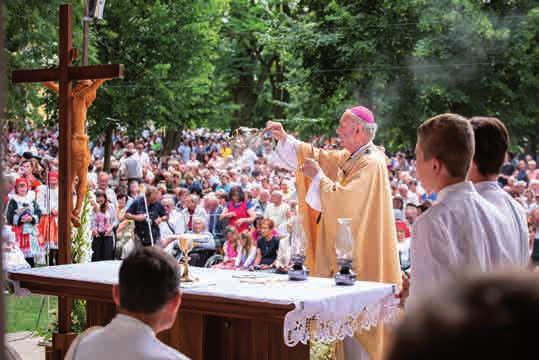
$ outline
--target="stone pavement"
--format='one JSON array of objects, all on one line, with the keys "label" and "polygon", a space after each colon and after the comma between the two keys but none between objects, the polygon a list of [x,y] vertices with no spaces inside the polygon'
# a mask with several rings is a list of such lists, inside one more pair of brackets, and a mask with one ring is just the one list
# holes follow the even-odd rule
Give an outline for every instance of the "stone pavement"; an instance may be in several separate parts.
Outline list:
[{"label": "stone pavement", "polygon": [[41,338],[39,337],[30,337],[31,332],[25,331],[27,332],[22,332],[10,333],[6,334],[6,341],[12,348],[16,350],[22,359],[27,360],[44,360],[45,356],[44,347],[39,345]]}]

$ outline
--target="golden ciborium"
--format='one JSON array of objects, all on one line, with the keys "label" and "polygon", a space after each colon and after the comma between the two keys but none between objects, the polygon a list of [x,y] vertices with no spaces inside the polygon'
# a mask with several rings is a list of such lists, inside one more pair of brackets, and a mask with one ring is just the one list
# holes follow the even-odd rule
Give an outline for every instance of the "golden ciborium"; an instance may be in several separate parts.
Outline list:
[{"label": "golden ciborium", "polygon": [[[265,131],[261,129],[244,127],[240,127],[232,131],[230,143],[231,143],[233,149],[237,151],[242,151],[247,148],[249,148],[256,152],[264,143],[264,141],[269,140],[271,144],[272,153],[276,159],[280,160],[281,165],[286,164],[288,168],[292,169],[296,168],[296,165],[292,163],[281,155],[277,150],[276,152],[277,142],[273,137],[271,131]],[[313,159],[317,162],[319,162],[319,153],[317,150],[313,155]],[[300,169],[302,164],[301,163],[299,167]]]},{"label": "golden ciborium", "polygon": [[240,150],[242,150],[247,147],[253,150],[255,150],[262,145],[265,137],[268,138],[270,134],[265,135],[262,129],[244,127],[240,127],[232,131],[232,136],[231,143],[233,148]]}]

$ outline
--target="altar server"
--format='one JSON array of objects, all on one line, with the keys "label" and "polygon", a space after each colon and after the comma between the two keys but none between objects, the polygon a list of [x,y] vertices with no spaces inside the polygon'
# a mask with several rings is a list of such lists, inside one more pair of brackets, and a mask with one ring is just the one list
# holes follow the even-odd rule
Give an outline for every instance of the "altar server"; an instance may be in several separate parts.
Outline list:
[{"label": "altar server", "polygon": [[514,239],[513,228],[498,211],[496,207],[483,198],[466,178],[474,152],[474,139],[473,130],[468,120],[457,114],[442,114],[429,119],[418,128],[418,141],[416,146],[417,176],[427,191],[435,191],[438,195],[438,201],[415,221],[412,231],[411,249],[412,269],[411,273],[409,305],[413,305],[423,294],[441,287],[449,281],[455,279],[460,270],[488,271],[501,266],[515,265],[515,260],[505,243],[509,239]]},{"label": "altar server", "polygon": [[521,205],[499,186],[497,179],[505,158],[509,143],[509,136],[505,125],[497,118],[476,117],[469,119],[474,130],[475,146],[475,152],[469,173],[469,177],[479,194],[495,206],[510,223],[512,236],[504,240],[503,246],[516,265],[526,266],[530,260],[530,255],[526,211]]},{"label": "altar server", "polygon": [[[326,150],[315,148],[311,144],[302,142],[287,134],[280,123],[269,121],[265,131],[270,131],[279,142],[276,149],[276,157],[284,168],[297,172],[296,186],[298,198],[299,212],[304,218],[304,228],[308,238],[306,245],[306,264],[315,276],[331,276],[338,271],[335,250],[335,240],[337,232],[337,218],[351,218],[354,239],[353,270],[357,273],[360,280],[393,283],[400,283],[400,268],[398,258],[395,224],[392,209],[392,201],[387,169],[387,159],[382,148],[378,147],[373,144],[377,127],[373,113],[364,106],[356,106],[345,111],[340,120],[337,133],[344,150]],[[355,336],[357,341],[348,337],[345,341],[345,358],[364,359],[381,359],[384,344],[383,325],[378,326]]]},{"label": "altar server", "polygon": [[173,258],[157,247],[146,247],[138,250],[126,258],[123,262],[119,272],[119,285],[113,285],[113,299],[119,310],[115,318],[103,328],[95,327],[88,329],[73,342],[65,358],[69,360],[109,360],[145,360],[149,359],[172,360],[183,360],[188,358],[174,349],[162,343],[156,336],[159,332],[169,329],[174,323],[181,301],[180,287],[177,264]]}]

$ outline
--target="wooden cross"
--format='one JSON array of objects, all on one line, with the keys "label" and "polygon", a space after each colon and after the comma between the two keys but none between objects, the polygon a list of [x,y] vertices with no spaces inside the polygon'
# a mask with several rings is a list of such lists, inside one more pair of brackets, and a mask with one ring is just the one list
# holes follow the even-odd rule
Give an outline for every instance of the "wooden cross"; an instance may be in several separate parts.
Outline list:
[{"label": "wooden cross", "polygon": [[[71,66],[72,59],[76,58],[76,49],[72,48],[72,5],[61,5],[59,19],[59,48],[58,52],[59,64],[57,68],[30,70],[17,70],[12,72],[12,83],[21,83],[59,81],[59,169],[58,230],[59,253],[58,260],[59,264],[71,264],[71,218],[73,203],[73,190],[70,182],[71,176],[71,103],[70,99],[72,90],[71,81],[123,77],[123,65],[119,64],[86,66],[78,67]],[[67,298],[59,299],[59,333],[64,334],[70,333],[70,304]]]}]

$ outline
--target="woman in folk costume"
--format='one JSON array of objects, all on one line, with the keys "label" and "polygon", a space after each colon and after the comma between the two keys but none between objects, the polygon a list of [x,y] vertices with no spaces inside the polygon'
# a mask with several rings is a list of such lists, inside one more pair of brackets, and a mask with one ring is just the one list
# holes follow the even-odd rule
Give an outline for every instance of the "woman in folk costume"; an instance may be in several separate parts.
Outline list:
[{"label": "woman in folk costume", "polygon": [[43,185],[37,188],[37,202],[41,213],[41,217],[38,228],[39,232],[38,238],[40,247],[43,247],[49,251],[49,265],[58,265],[58,172],[50,172],[48,176],[48,185]]},{"label": "woman in folk costume", "polygon": [[41,184],[41,183],[36,177],[34,174],[34,164],[30,159],[26,159],[22,161],[22,162],[19,169],[19,176],[25,179],[27,182],[29,186],[29,192],[31,191],[35,191]]},{"label": "woman in folk costume", "polygon": [[8,204],[7,217],[8,224],[12,226],[12,230],[15,234],[19,247],[23,253],[27,261],[31,266],[35,266],[34,257],[39,257],[43,258],[45,253],[45,248],[39,247],[37,226],[41,214],[33,192],[29,192],[27,179],[17,178],[15,185],[15,193],[11,198]]},{"label": "woman in folk costume", "polygon": [[[351,228],[354,239],[353,268],[359,280],[401,284],[401,275],[398,257],[395,224],[393,216],[391,192],[387,170],[387,159],[383,150],[372,143],[377,127],[372,112],[364,107],[359,106],[346,110],[340,120],[337,131],[343,150],[324,150],[316,148],[311,144],[302,142],[287,134],[279,122],[268,122],[266,129],[279,141],[275,154],[282,166],[297,172],[297,188],[299,211],[303,218],[305,232],[308,240],[306,244],[306,263],[314,276],[330,277],[338,271],[335,246],[338,218],[352,218]],[[383,323],[378,323],[377,327],[355,334],[355,338],[347,337],[337,348],[337,357],[349,359],[370,359],[377,360],[383,358],[383,353],[385,340]]]}]

